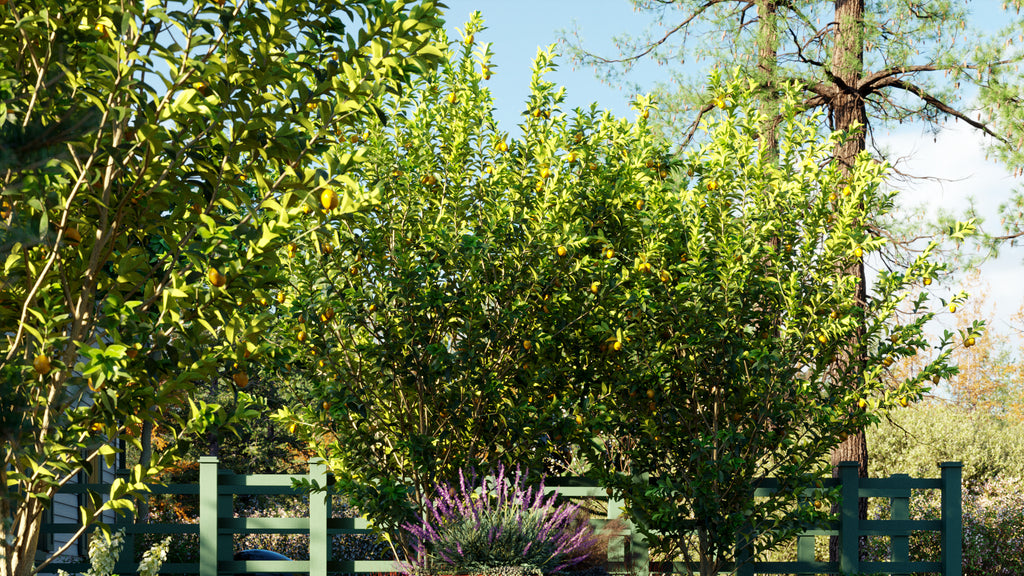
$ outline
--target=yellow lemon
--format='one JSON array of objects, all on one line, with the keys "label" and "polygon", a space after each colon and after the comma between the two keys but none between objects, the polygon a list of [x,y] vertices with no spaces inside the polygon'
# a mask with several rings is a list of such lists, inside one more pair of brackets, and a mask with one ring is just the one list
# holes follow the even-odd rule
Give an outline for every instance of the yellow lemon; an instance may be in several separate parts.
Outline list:
[{"label": "yellow lemon", "polygon": [[329,211],[337,208],[339,201],[337,193],[332,189],[328,188],[321,193],[320,199],[324,210]]}]

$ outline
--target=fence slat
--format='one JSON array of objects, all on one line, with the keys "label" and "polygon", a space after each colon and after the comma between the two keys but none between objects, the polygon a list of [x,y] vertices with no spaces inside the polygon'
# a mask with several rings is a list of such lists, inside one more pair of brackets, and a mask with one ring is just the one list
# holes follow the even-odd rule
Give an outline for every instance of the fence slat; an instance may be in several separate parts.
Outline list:
[{"label": "fence slat", "polygon": [[840,539],[840,571],[845,574],[856,574],[859,570],[859,535],[858,531],[859,513],[859,480],[858,473],[859,463],[845,461],[839,463],[839,473],[841,484]]},{"label": "fence slat", "polygon": [[[331,497],[326,491],[309,494],[309,544],[310,576],[327,576],[327,564],[330,559],[330,539],[328,535],[327,520],[330,516]],[[324,461],[317,459],[309,464],[309,478],[311,482],[323,488],[327,488],[327,469]]]},{"label": "fence slat", "polygon": [[220,541],[218,534],[219,509],[218,502],[218,486],[219,462],[216,457],[206,456],[200,458],[199,466],[200,470],[199,519],[200,532],[199,545],[199,576],[218,576],[218,545]]},{"label": "fence slat", "polygon": [[[891,559],[894,564],[909,562],[909,542],[910,530],[893,530],[891,538]],[[890,497],[891,520],[896,521],[905,521],[910,520],[910,511],[909,507],[911,491],[908,487],[902,495]],[[892,475],[892,479],[901,480],[909,479],[907,474]],[[895,576],[907,576],[906,572],[892,575]]]}]

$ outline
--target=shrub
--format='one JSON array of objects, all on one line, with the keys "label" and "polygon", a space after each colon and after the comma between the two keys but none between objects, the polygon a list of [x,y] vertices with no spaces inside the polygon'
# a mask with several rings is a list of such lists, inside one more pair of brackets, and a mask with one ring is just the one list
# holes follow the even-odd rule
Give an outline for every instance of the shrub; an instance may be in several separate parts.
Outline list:
[{"label": "shrub", "polygon": [[976,412],[969,412],[957,407],[935,402],[921,404],[908,408],[894,410],[889,418],[867,430],[871,456],[872,476],[883,477],[902,472],[913,477],[933,478],[939,473],[936,463],[943,461],[963,461],[963,484],[968,490],[993,478],[1004,476],[1017,476],[1024,467],[1024,447],[1019,440],[1024,434],[1024,424],[1009,422],[992,415]]},{"label": "shrub", "polygon": [[[124,544],[124,528],[112,533],[93,534],[89,541],[89,551],[90,569],[85,572],[83,576],[111,576]],[[161,568],[166,559],[171,540],[170,538],[165,538],[152,546],[143,554],[138,570],[138,576],[158,576]],[[59,569],[58,576],[70,576],[67,572]]]},{"label": "shrub", "polygon": [[557,494],[544,495],[544,483],[533,489],[524,486],[524,473],[517,469],[513,480],[506,479],[504,467],[499,467],[492,483],[486,478],[480,482],[478,493],[475,488],[477,480],[475,473],[468,482],[460,470],[458,487],[443,484],[437,488],[436,497],[425,502],[424,515],[416,524],[406,523],[403,528],[411,538],[417,558],[402,567],[414,574],[505,574],[511,571],[524,574],[557,573],[583,563],[595,547],[597,539],[577,506],[569,503],[556,504]]}]

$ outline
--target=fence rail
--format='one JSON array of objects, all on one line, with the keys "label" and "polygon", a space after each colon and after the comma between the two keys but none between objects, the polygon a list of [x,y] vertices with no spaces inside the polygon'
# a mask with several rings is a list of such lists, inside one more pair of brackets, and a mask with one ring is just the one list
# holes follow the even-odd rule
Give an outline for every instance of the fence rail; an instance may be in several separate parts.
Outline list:
[{"label": "fence rail", "polygon": [[[961,576],[961,463],[942,463],[940,479],[917,479],[899,475],[884,479],[858,479],[856,462],[841,462],[839,478],[821,480],[822,488],[840,488],[841,506],[839,520],[828,523],[825,528],[809,529],[797,537],[797,561],[788,562],[744,562],[727,570],[740,576],[760,574],[883,574],[900,575],[925,572]],[[392,561],[331,559],[331,538],[336,535],[370,533],[366,518],[331,518],[331,496],[323,492],[309,494],[309,516],[305,518],[234,518],[234,495],[308,495],[292,487],[292,479],[305,479],[327,487],[329,480],[325,464],[312,462],[307,475],[237,475],[220,468],[216,457],[201,457],[199,484],[151,486],[152,494],[199,495],[199,524],[115,524],[115,528],[124,528],[127,535],[125,549],[114,570],[121,576],[137,572],[137,564],[132,562],[134,536],[141,534],[199,534],[199,562],[164,564],[162,574],[196,574],[200,576],[270,572],[325,576],[329,573],[365,574],[396,571]],[[309,560],[233,560],[235,534],[306,534],[309,538]],[[648,576],[652,569],[646,544],[627,520],[622,523],[627,530],[608,544],[608,562],[611,571],[625,571],[635,576]],[[622,515],[623,503],[608,497],[602,488],[567,479],[548,479],[548,488],[570,498],[590,498],[607,501],[607,518],[591,520],[597,528]],[[940,532],[942,555],[940,561],[911,561],[909,557],[909,537],[915,530]],[[910,520],[909,512],[911,490],[941,490],[941,520]],[[859,542],[862,536],[887,536],[891,538],[890,561],[862,561],[859,557]],[[859,521],[858,498],[889,498],[892,512],[889,520]],[[830,562],[815,560],[814,536],[834,536],[840,539],[840,561]],[[89,568],[85,563],[56,563],[51,563],[43,573],[56,573],[57,569],[81,573]],[[43,525],[43,534],[74,533],[78,524],[56,523]],[[755,497],[769,496],[779,485],[774,479],[763,479],[755,491]],[[681,563],[658,563],[655,572],[687,573],[687,567]],[[64,492],[106,491],[104,484],[65,486]]]}]

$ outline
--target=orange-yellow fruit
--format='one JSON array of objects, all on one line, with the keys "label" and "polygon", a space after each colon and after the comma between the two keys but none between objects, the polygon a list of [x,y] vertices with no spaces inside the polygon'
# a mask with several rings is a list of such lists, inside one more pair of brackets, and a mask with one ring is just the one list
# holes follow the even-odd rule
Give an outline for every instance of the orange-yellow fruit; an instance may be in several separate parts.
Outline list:
[{"label": "orange-yellow fruit", "polygon": [[458,101],[457,96],[453,93],[449,93],[447,97],[447,100],[450,104],[454,104]]},{"label": "orange-yellow fruit", "polygon": [[522,344],[524,349],[526,350],[530,350],[532,346],[532,342],[529,340],[524,340]]},{"label": "orange-yellow fruit", "polygon": [[540,176],[545,179],[549,178],[552,174],[551,170],[547,167],[546,166],[541,169]]},{"label": "orange-yellow fruit", "polygon": [[287,248],[289,258],[294,258],[296,254],[297,250],[297,248],[295,244],[289,244]]},{"label": "orange-yellow fruit", "polygon": [[868,405],[867,401],[863,399],[859,399],[857,403],[857,404],[860,409],[865,409]]},{"label": "orange-yellow fruit", "polygon": [[939,383],[941,379],[940,375],[936,374],[937,375],[933,375],[932,379],[931,379],[934,384],[939,384]]},{"label": "orange-yellow fruit", "polygon": [[332,308],[327,308],[321,315],[321,321],[327,322],[334,318],[334,312]]},{"label": "orange-yellow fruit", "polygon": [[907,407],[909,404],[909,403],[908,399],[904,397],[899,400],[900,405],[903,407]]},{"label": "orange-yellow fruit", "polygon": [[500,141],[496,146],[497,151],[500,152],[505,152],[509,149],[507,145],[504,141]]},{"label": "orange-yellow fruit", "polygon": [[277,294],[277,298],[276,298],[278,303],[282,304],[286,301],[286,296],[284,292],[280,292]]},{"label": "orange-yellow fruit", "polygon": [[567,249],[564,245],[560,245],[556,248],[556,252],[558,256],[563,257],[567,255]]},{"label": "orange-yellow fruit", "polygon": [[644,202],[642,199],[638,199],[635,204],[637,210],[641,210],[644,206]]},{"label": "orange-yellow fruit", "polygon": [[226,283],[227,280],[225,276],[219,272],[216,268],[211,268],[208,273],[208,279],[211,285],[215,287],[223,287]]},{"label": "orange-yellow fruit", "polygon": [[617,340],[612,343],[612,346],[613,350],[617,351],[621,351],[623,347],[623,345],[621,341]]},{"label": "orange-yellow fruit", "polygon": [[82,240],[81,236],[79,232],[76,228],[72,227],[65,228],[64,237],[69,243],[78,244]]},{"label": "orange-yellow fruit", "polygon": [[932,279],[930,277],[926,277],[925,279],[924,277],[923,284],[926,286],[930,285],[932,283]]},{"label": "orange-yellow fruit", "polygon": [[863,255],[863,251],[861,247],[856,247],[853,252],[854,256],[860,259]]},{"label": "orange-yellow fruit", "polygon": [[646,391],[646,395],[649,399],[653,399],[655,396],[655,392],[653,389],[649,389]]},{"label": "orange-yellow fruit", "polygon": [[238,372],[233,375],[233,379],[236,385],[241,388],[244,388],[248,386],[249,380],[247,373],[243,372]]},{"label": "orange-yellow fruit", "polygon": [[662,270],[659,275],[661,281],[663,282],[667,282],[671,281],[672,277],[668,271]]},{"label": "orange-yellow fruit", "polygon": [[972,335],[972,337],[967,338],[964,342],[965,347],[972,347],[975,343],[975,339]]},{"label": "orange-yellow fruit", "polygon": [[297,340],[301,343],[306,341],[307,335],[305,331],[300,330],[297,334]]},{"label": "orange-yellow fruit", "polygon": [[590,291],[595,294],[597,294],[599,290],[600,286],[600,282],[598,281],[594,281],[590,286]]},{"label": "orange-yellow fruit", "polygon": [[955,313],[957,309],[957,308],[956,304],[950,304],[949,306],[949,310],[951,313]]},{"label": "orange-yellow fruit", "polygon": [[641,262],[637,267],[640,272],[645,273],[650,273],[652,269],[652,267],[650,263],[646,262]]},{"label": "orange-yellow fruit", "polygon": [[605,258],[610,259],[614,257],[615,253],[614,249],[608,247],[605,251]]},{"label": "orange-yellow fruit", "polygon": [[321,194],[320,200],[324,210],[329,211],[337,208],[339,201],[337,193],[332,189],[326,189]]},{"label": "orange-yellow fruit", "polygon": [[43,375],[48,374],[51,369],[50,359],[45,354],[40,354],[35,357],[33,363],[33,367],[38,374]]},{"label": "orange-yellow fruit", "polygon": [[566,162],[570,163],[574,163],[578,160],[578,156],[576,152],[574,151],[570,151],[565,157]]}]

